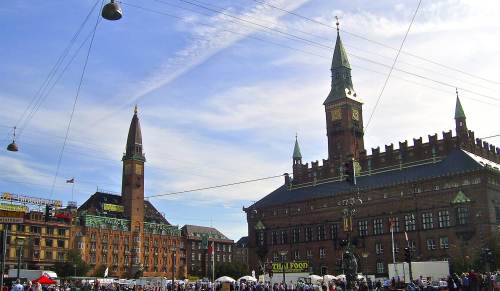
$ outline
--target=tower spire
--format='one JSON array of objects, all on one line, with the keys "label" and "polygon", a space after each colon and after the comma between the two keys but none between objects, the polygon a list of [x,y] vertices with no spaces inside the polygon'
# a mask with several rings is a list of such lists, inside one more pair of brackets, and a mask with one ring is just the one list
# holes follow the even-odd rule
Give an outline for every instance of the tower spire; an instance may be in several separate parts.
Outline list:
[{"label": "tower spire", "polygon": [[138,160],[145,161],[145,158],[143,153],[142,142],[142,136],[140,124],[137,114],[138,110],[136,105],[134,109],[134,115],[133,115],[129,129],[127,140],[126,149],[125,155],[123,156],[123,160],[128,159],[134,159]]},{"label": "tower spire", "polygon": [[466,117],[462,106],[459,97],[458,88],[456,88],[456,99],[455,114],[456,132],[458,137],[461,138],[465,137],[469,134],[468,133],[466,122]]},{"label": "tower spire", "polygon": [[301,163],[302,157],[298,141],[298,137],[296,133],[295,138],[295,143],[293,153],[293,157],[294,165],[296,161],[300,163]]}]

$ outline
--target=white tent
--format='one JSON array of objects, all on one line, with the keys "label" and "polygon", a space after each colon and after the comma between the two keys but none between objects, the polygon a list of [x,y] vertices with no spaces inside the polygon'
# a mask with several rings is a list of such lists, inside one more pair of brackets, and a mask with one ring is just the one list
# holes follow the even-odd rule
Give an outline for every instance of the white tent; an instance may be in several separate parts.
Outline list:
[{"label": "white tent", "polygon": [[332,275],[324,275],[323,277],[323,281],[326,283],[330,282],[334,280],[338,280],[336,279],[338,278]]},{"label": "white tent", "polygon": [[316,275],[310,275],[309,278],[310,279],[312,284],[320,284],[323,279],[323,277]]},{"label": "white tent", "polygon": [[223,276],[221,277],[216,279],[215,281],[217,282],[226,283],[231,283],[236,281],[232,278],[227,276]]},{"label": "white tent", "polygon": [[242,280],[253,282],[257,282],[257,279],[254,277],[247,275],[248,276],[244,276],[238,279],[237,281],[240,282]]},{"label": "white tent", "polygon": [[346,281],[346,275],[345,274],[341,274],[337,276],[338,281],[339,280]]}]

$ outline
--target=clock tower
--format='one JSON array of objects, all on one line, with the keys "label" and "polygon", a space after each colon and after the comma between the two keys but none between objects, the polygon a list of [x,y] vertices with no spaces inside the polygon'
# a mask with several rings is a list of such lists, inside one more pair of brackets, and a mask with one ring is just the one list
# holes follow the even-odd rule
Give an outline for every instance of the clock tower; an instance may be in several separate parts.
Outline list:
[{"label": "clock tower", "polygon": [[134,227],[139,225],[142,230],[142,225],[144,218],[144,168],[145,158],[142,147],[142,138],[140,124],[137,115],[137,105],[134,110],[134,114],[130,126],[127,139],[126,151],[122,158],[123,164],[122,189],[122,200],[124,208],[124,213],[131,221]]},{"label": "clock tower", "polygon": [[339,160],[344,161],[347,157],[351,157],[357,158],[360,151],[364,150],[363,131],[362,102],[358,97],[353,87],[351,75],[351,68],[339,34],[338,23],[337,21],[337,37],[333,57],[331,69],[332,75],[331,90],[328,96],[324,102],[325,109],[328,144],[329,161]]}]

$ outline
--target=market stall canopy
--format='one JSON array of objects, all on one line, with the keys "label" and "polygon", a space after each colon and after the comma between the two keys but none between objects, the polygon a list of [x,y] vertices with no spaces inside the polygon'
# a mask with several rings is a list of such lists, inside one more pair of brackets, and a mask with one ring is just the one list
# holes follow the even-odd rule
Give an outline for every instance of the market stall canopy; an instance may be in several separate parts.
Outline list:
[{"label": "market stall canopy", "polygon": [[311,283],[315,284],[319,284],[323,281],[323,277],[322,276],[314,275],[310,275],[309,278],[311,282]]},{"label": "market stall canopy", "polygon": [[215,281],[217,282],[226,283],[230,283],[235,282],[235,279],[232,278],[227,276],[223,276],[221,277],[216,279]]},{"label": "market stall canopy", "polygon": [[34,283],[39,283],[43,285],[49,285],[56,284],[56,281],[52,279],[45,275],[42,275],[42,276],[32,281]]},{"label": "market stall canopy", "polygon": [[329,282],[334,280],[338,280],[336,279],[338,278],[332,275],[324,275],[323,277],[323,281],[325,282]]},{"label": "market stall canopy", "polygon": [[257,279],[254,277],[247,275],[248,276],[244,276],[238,279],[238,281],[240,281],[245,280],[243,281],[257,282]]}]

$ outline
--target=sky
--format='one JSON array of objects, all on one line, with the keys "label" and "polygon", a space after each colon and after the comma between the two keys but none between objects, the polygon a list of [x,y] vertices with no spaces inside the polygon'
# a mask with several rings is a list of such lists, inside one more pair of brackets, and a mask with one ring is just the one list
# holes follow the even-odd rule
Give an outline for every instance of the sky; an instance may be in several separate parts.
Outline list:
[{"label": "sky", "polygon": [[[419,1],[302,0],[122,0],[123,18],[118,21],[99,20],[100,0],[13,1],[0,3],[0,138],[3,148],[0,152],[0,191],[82,203],[98,189],[114,193],[121,192],[121,162],[134,105],[138,105],[145,153],[145,197],[279,175],[291,171],[294,140],[297,133],[304,162],[327,159],[327,142],[323,102],[330,90],[330,67],[336,33],[335,16],[340,18],[340,33],[351,63],[354,88],[364,103],[365,148],[371,153],[371,148],[393,143],[397,149],[399,141],[422,137],[425,143],[428,135],[454,129],[455,91],[457,86],[469,127],[477,138],[500,134],[500,60],[498,53],[500,42],[500,1],[423,0],[391,76],[382,95],[381,90]],[[193,224],[215,227],[235,241],[247,234],[246,216],[242,210],[283,184],[284,178],[280,177],[235,186],[150,198],[151,202],[175,225]],[[6,152],[13,126],[17,126],[19,152]],[[61,152],[74,103],[75,107],[66,145]],[[499,146],[500,137],[486,139]],[[75,177],[75,184],[67,184],[65,180]],[[373,110],[380,95],[379,105]]]}]

